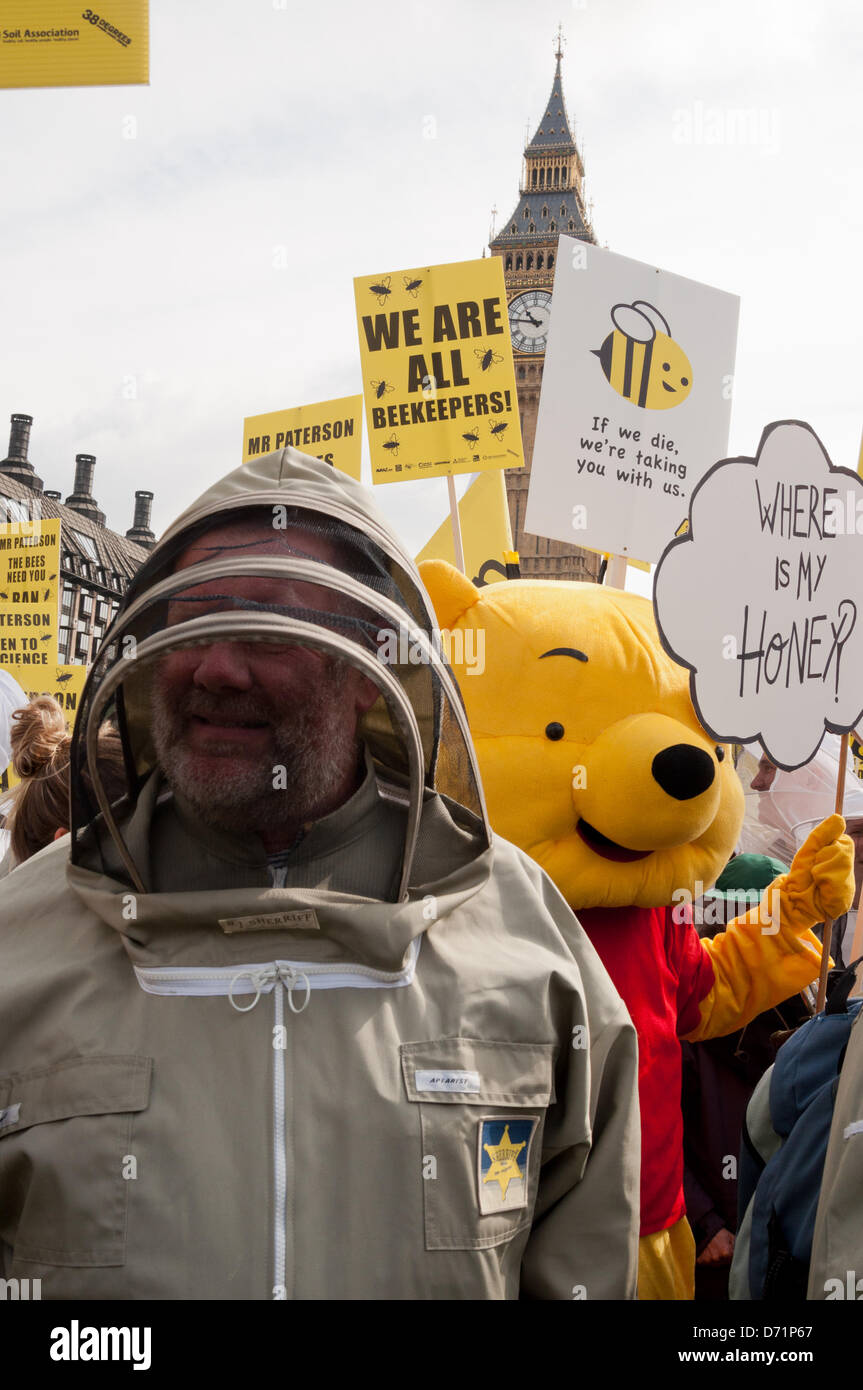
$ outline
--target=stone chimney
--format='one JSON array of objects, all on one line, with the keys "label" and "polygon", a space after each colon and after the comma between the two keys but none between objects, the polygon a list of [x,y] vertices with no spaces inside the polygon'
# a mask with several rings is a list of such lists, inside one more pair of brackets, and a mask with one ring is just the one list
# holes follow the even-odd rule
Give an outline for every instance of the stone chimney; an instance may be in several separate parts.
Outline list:
[{"label": "stone chimney", "polygon": [[43,488],[43,480],[36,475],[28,457],[29,438],[33,417],[23,414],[12,414],[8,457],[0,463],[0,474],[14,478],[25,486],[37,493],[41,493]]},{"label": "stone chimney", "polygon": [[154,494],[148,491],[137,490],[135,494],[135,506],[133,526],[125,534],[126,538],[148,549],[154,548],[156,538],[150,527],[152,505]]},{"label": "stone chimney", "polygon": [[77,454],[74,488],[73,493],[66,498],[66,506],[89,518],[100,525],[104,526],[106,518],[104,513],[99,509],[92,493],[93,479],[96,461],[95,456],[87,454]]}]

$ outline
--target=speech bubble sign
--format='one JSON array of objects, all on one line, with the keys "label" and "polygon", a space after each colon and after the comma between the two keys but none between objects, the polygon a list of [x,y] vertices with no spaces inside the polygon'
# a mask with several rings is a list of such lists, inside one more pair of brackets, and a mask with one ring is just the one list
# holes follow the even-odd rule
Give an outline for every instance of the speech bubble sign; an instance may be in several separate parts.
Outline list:
[{"label": "speech bubble sign", "polygon": [[863,479],[848,469],[834,467],[815,432],[804,422],[780,421],[765,427],[756,457],[723,460],[709,470],[691,496],[688,532],[667,545],[655,574],[654,607],[661,640],[669,656],[690,669],[691,697],[702,724],[718,742],[759,742],[774,764],[789,771],[806,763],[815,754],[826,730],[841,734],[859,725],[863,711]]}]

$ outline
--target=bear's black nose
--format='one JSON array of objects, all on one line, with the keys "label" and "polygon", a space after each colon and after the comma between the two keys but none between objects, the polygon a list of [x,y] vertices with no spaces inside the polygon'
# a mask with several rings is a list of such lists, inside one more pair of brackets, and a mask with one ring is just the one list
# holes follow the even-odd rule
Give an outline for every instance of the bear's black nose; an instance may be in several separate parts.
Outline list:
[{"label": "bear's black nose", "polygon": [[664,749],[654,757],[652,764],[652,775],[666,793],[677,800],[688,800],[700,795],[712,785],[715,773],[713,760],[707,752],[686,744],[677,744]]}]

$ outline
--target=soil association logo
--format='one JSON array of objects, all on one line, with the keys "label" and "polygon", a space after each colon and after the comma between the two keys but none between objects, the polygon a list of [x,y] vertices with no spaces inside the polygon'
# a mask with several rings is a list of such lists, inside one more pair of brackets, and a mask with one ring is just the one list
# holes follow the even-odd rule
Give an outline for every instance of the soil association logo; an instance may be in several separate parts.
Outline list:
[{"label": "soil association logo", "polygon": [[55,42],[73,42],[79,39],[80,33],[79,29],[57,28],[33,29],[28,28],[4,29],[2,31],[2,43],[7,44],[13,44]]}]

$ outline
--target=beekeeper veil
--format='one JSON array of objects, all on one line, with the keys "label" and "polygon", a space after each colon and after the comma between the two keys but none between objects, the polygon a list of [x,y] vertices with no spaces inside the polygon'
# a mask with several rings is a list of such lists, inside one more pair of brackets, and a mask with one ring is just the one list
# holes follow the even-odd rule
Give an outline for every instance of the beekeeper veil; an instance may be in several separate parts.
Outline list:
[{"label": "beekeeper veil", "polygon": [[[353,666],[374,683],[379,696],[359,721],[358,734],[370,755],[381,791],[406,805],[405,842],[397,899],[408,896],[424,801],[437,792],[451,818],[480,854],[491,841],[480,782],[460,694],[448,666],[432,608],[412,561],[361,485],[329,466],[289,448],[242,465],[210,489],[169,528],[133,581],[91,669],[84,692],[72,749],[72,862],[89,864],[111,836],[131,887],[148,893],[146,864],[136,863],[122,830],[158,763],[152,735],[151,702],[158,665],[169,652],[226,642],[307,648]],[[110,805],[100,778],[97,754],[100,732],[108,723],[118,728],[123,744],[127,788],[125,798]],[[229,582],[250,576],[272,581],[256,588],[266,600],[236,596],[251,587]],[[208,553],[207,534],[227,526],[233,528],[233,540],[220,537]],[[89,768],[92,791],[82,774]]]}]

